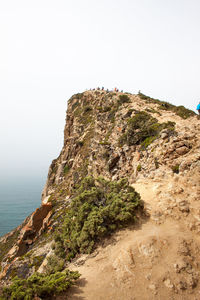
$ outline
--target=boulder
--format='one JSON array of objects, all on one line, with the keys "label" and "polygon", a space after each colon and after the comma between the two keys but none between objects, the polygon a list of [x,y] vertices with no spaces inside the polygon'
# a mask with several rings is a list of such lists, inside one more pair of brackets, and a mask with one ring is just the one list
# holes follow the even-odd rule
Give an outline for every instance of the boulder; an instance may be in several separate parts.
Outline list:
[{"label": "boulder", "polygon": [[188,151],[189,153],[189,149],[185,146],[184,146],[182,147],[181,147],[177,149],[176,148],[176,153],[180,154],[178,155],[183,155],[187,153]]}]

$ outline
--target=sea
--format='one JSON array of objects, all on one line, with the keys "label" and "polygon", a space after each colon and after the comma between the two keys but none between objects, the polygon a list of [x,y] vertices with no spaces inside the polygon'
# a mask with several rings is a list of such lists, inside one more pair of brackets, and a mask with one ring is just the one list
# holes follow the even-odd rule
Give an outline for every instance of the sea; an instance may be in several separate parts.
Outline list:
[{"label": "sea", "polygon": [[32,213],[36,208],[40,206],[41,202],[41,193],[44,186],[45,182],[44,178],[23,178],[12,178],[0,180],[0,237],[9,232],[15,228],[22,223],[24,219]]}]

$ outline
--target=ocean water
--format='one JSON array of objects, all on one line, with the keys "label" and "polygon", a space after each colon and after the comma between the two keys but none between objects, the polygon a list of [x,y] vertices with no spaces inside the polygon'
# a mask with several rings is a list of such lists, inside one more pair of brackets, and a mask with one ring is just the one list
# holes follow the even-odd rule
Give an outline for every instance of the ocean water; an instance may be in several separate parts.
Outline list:
[{"label": "ocean water", "polygon": [[0,236],[4,235],[22,223],[23,220],[29,215],[38,207],[40,206],[41,202],[41,194],[43,187],[45,183],[45,180],[40,178],[14,178],[10,179],[6,179],[0,180]]}]

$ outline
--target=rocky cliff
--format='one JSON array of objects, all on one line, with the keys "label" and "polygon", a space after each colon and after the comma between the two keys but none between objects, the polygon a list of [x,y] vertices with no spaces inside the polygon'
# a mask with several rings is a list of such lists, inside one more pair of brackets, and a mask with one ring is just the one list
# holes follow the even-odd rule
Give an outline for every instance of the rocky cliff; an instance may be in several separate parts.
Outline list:
[{"label": "rocky cliff", "polygon": [[[81,275],[76,286],[67,292],[70,299],[198,299],[199,295],[200,221],[200,121],[197,115],[181,106],[177,107],[165,102],[148,97],[140,93],[136,95],[125,93],[95,90],[77,94],[69,99],[64,132],[64,145],[58,158],[53,161],[49,169],[47,181],[42,194],[42,206],[25,220],[23,224],[0,240],[1,285],[9,284],[10,280],[16,275],[23,278],[29,278],[34,272],[45,273],[60,261],[59,271],[66,268],[79,271]],[[65,299],[65,294],[51,298]],[[87,209],[82,207],[88,203]],[[87,213],[88,218],[84,219]]]}]

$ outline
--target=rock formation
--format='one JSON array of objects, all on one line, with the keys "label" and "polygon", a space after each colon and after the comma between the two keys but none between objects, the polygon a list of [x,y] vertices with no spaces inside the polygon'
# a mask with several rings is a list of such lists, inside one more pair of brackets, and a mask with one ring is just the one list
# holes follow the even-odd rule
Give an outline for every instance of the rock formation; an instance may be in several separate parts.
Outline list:
[{"label": "rock formation", "polygon": [[[71,260],[63,263],[72,270],[78,270],[81,276],[77,283],[77,287],[71,288],[68,293],[70,299],[78,299],[77,292],[81,299],[189,299],[199,299],[199,273],[200,243],[199,239],[200,223],[200,120],[196,114],[182,107],[177,107],[165,102],[150,98],[142,94],[134,95],[128,93],[112,92],[94,90],[74,95],[69,99],[64,132],[64,145],[58,158],[53,161],[49,169],[47,181],[42,194],[42,205],[17,228],[0,239],[1,285],[8,283],[11,278],[16,275],[25,279],[36,271],[45,272],[48,262],[48,257],[55,255],[55,232],[59,232],[66,212],[70,207],[75,191],[83,178],[90,176],[94,178],[102,177],[106,180],[114,182],[126,177],[129,183],[140,195],[144,203],[143,213],[137,211],[137,222],[119,230],[98,242],[92,253],[79,253]],[[64,293],[56,299],[65,299]]]}]

